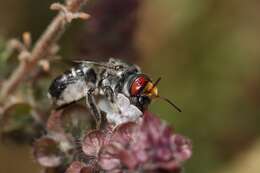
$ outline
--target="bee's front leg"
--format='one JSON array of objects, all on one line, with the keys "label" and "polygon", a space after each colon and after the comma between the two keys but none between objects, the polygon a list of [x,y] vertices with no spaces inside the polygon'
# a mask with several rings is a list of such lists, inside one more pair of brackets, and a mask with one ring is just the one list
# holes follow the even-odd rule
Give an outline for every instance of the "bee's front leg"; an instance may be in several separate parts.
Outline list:
[{"label": "bee's front leg", "polygon": [[109,101],[111,104],[113,108],[116,112],[120,113],[120,111],[119,107],[116,103],[116,95],[112,88],[109,86],[104,86],[103,89],[103,91],[106,97]]},{"label": "bee's front leg", "polygon": [[116,100],[115,95],[115,94],[113,90],[110,86],[105,86],[101,89],[103,89],[104,94],[111,103],[115,103],[115,98]]},{"label": "bee's front leg", "polygon": [[102,118],[101,113],[96,103],[96,101],[94,97],[94,94],[93,94],[95,90],[94,88],[90,88],[87,92],[86,99],[86,103],[89,108],[91,111],[95,119],[96,123],[96,128],[99,129],[101,125],[101,122]]}]

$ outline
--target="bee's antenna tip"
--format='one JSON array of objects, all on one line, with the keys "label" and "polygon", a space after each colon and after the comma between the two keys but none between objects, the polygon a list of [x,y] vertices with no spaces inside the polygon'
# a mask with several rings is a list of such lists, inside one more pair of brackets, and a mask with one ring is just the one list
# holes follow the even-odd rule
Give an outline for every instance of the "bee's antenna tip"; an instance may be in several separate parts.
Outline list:
[{"label": "bee's antenna tip", "polygon": [[165,101],[171,105],[173,107],[179,112],[183,112],[182,111],[180,108],[167,98],[159,96],[157,97]]}]

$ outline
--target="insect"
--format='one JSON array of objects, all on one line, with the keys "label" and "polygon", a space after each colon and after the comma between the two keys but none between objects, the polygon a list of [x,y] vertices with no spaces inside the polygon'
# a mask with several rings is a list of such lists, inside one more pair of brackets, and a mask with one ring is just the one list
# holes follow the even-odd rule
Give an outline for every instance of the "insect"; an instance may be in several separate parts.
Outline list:
[{"label": "insect", "polygon": [[179,111],[181,111],[176,105],[166,98],[160,97],[158,94],[157,84],[160,82],[160,77],[154,84],[148,76],[141,72],[140,68],[137,65],[129,64],[117,59],[111,58],[106,62],[80,61],[77,65],[56,78],[50,86],[48,94],[56,107],[62,107],[73,102],[75,102],[85,97],[87,105],[99,123],[101,120],[101,115],[100,108],[96,101],[96,96],[103,96],[115,107],[117,107],[117,96],[120,94],[129,99],[130,103],[138,108],[139,110],[144,111],[150,103],[152,99],[161,98],[169,103]]}]

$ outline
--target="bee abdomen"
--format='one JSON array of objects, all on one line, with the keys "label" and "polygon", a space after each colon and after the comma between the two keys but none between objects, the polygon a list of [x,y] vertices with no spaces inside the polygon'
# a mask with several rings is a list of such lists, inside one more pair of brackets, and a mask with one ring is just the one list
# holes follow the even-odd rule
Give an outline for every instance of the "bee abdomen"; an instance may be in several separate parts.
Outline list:
[{"label": "bee abdomen", "polygon": [[52,83],[49,88],[49,93],[51,97],[53,97],[58,98],[61,94],[63,90],[67,87],[66,82],[66,75],[62,75],[58,77],[52,82]]},{"label": "bee abdomen", "polygon": [[95,87],[97,80],[97,75],[94,69],[93,69],[89,67],[82,66],[78,66],[78,67],[72,69],[66,72],[62,75],[56,78],[51,85],[49,89],[49,94],[55,105],[60,106],[71,103],[72,102],[77,101],[84,97],[86,95],[86,91],[91,87]]}]

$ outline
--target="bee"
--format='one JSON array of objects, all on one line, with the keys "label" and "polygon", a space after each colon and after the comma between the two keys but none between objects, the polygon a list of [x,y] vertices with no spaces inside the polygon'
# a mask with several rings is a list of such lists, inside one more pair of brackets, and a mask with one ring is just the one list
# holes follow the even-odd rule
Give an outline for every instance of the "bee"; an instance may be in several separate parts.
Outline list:
[{"label": "bee", "polygon": [[141,71],[141,70],[137,65],[129,64],[117,59],[111,58],[106,62],[83,61],[77,62],[77,65],[66,71],[61,75],[54,79],[49,88],[48,96],[50,97],[54,105],[58,108],[63,107],[86,97],[86,102],[88,107],[94,116],[97,122],[101,121],[101,111],[96,101],[96,96],[104,96],[112,105],[116,103],[117,96],[120,94],[129,99],[130,103],[135,106],[141,111],[146,110],[152,99],[159,98],[168,102],[180,112],[182,111],[168,99],[159,96],[157,86],[161,78],[160,78],[153,83],[151,79]]}]

